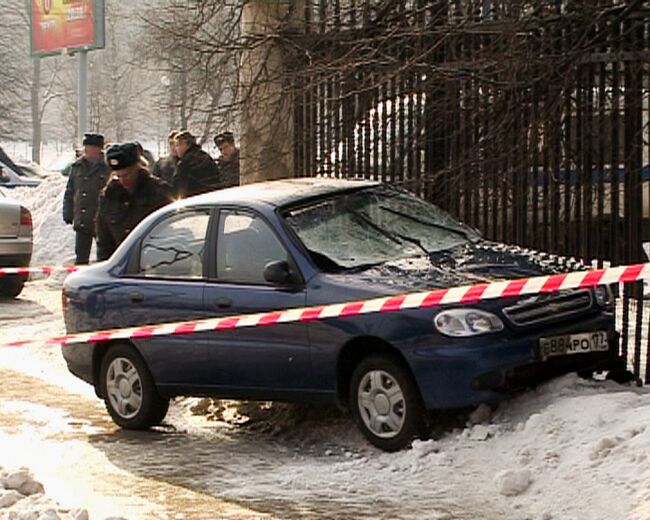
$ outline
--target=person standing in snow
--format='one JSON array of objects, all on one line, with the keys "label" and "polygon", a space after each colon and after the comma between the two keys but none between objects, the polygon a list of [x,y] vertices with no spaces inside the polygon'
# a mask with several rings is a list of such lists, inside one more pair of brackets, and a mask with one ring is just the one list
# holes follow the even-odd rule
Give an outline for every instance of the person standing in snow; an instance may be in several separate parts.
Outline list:
[{"label": "person standing in snow", "polygon": [[109,170],[103,156],[104,138],[102,134],[94,133],[86,133],[83,140],[83,155],[69,167],[69,176],[63,200],[63,219],[66,224],[72,224],[75,232],[75,245],[76,265],[88,265],[94,234],[99,195],[107,181]]},{"label": "person standing in snow", "polygon": [[232,132],[226,131],[215,136],[214,141],[221,154],[217,161],[219,172],[219,188],[225,188],[233,186],[238,186],[240,182],[239,177],[239,150],[235,145],[234,140],[234,136]]},{"label": "person standing in snow", "polygon": [[196,138],[188,131],[183,131],[176,136],[176,149],[179,159],[172,181],[174,195],[178,198],[183,198],[218,189],[218,169],[214,160],[196,142]]},{"label": "person standing in snow", "polygon": [[152,174],[170,184],[171,184],[175,169],[178,162],[178,157],[176,151],[176,138],[179,133],[178,131],[172,130],[168,136],[169,155],[159,158],[153,167]]},{"label": "person standing in snow", "polygon": [[172,201],[170,187],[163,181],[151,175],[145,167],[136,143],[124,143],[111,146],[106,153],[106,159],[113,175],[100,196],[96,227],[97,239],[97,255],[99,261],[108,259],[119,245],[142,219],[157,209]]}]

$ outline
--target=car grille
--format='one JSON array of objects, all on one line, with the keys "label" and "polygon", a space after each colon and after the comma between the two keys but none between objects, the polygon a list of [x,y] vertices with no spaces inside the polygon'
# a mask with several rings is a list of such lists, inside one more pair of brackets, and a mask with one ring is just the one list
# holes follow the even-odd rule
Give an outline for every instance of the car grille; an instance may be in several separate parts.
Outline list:
[{"label": "car grille", "polygon": [[592,292],[589,290],[577,290],[579,291],[564,292],[557,294],[538,297],[533,300],[524,300],[515,305],[503,309],[504,315],[514,324],[518,326],[525,326],[542,324],[547,322],[560,320],[583,313],[591,307],[592,303]]}]

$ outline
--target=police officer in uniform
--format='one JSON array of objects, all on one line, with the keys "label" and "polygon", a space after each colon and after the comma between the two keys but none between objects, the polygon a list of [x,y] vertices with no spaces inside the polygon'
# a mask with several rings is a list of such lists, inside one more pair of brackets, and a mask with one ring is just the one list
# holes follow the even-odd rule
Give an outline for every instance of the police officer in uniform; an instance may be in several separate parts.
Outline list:
[{"label": "police officer in uniform", "polygon": [[94,234],[99,195],[106,183],[109,173],[109,169],[103,156],[104,138],[102,134],[94,133],[86,133],[83,140],[83,155],[69,167],[69,176],[63,202],[63,219],[66,224],[72,224],[75,232],[75,243],[76,265],[88,264]]},{"label": "police officer in uniform", "polygon": [[141,156],[137,143],[124,143],[110,146],[106,153],[107,162],[113,173],[112,177],[101,194],[97,218],[97,252],[98,260],[107,260],[135,226],[150,213],[172,201],[170,186],[163,181],[151,175],[141,160]]},{"label": "police officer in uniform", "polygon": [[233,186],[238,186],[240,182],[239,175],[239,150],[235,145],[234,140],[234,136],[232,132],[227,131],[215,136],[214,141],[221,154],[217,161],[219,172],[219,188],[225,188]]}]

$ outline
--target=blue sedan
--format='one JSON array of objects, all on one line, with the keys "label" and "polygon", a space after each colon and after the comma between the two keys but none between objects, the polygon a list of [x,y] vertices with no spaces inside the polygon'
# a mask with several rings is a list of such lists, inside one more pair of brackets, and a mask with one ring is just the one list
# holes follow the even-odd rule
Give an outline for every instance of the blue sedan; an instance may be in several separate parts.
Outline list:
[{"label": "blue sedan", "polygon": [[[586,374],[618,367],[618,340],[614,326],[612,293],[606,286],[591,290],[571,290],[555,294],[501,299],[472,304],[278,324],[273,326],[62,347],[70,372],[92,384],[115,422],[123,428],[145,429],[164,420],[170,397],[178,395],[206,395],[235,399],[334,402],[348,409],[368,441],[385,450],[399,450],[430,430],[433,410],[497,401],[517,390],[562,373],[576,370]],[[314,306],[493,280],[547,274],[561,270],[552,257],[528,254],[520,249],[488,241],[435,206],[394,187],[373,182],[312,178],[262,183],[213,192],[173,203],[148,216],[127,238],[107,262],[85,268],[67,278],[63,292],[65,326],[70,333]]]}]

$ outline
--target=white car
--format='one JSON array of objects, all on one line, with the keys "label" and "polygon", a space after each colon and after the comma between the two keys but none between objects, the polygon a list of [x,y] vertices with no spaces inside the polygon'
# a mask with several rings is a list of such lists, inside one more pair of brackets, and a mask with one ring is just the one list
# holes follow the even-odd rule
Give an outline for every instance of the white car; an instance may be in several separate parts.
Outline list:
[{"label": "white car", "polygon": [[[28,267],[31,260],[33,244],[33,230],[32,217],[30,211],[19,203],[8,196],[0,189],[0,267]],[[0,275],[0,298],[13,298],[19,295],[27,278],[25,275]]]},{"label": "white car", "polygon": [[41,179],[31,176],[19,169],[15,169],[9,164],[0,161],[0,186],[5,188],[24,187],[36,187],[40,184]]},{"label": "white car", "polygon": [[48,177],[52,172],[47,170],[42,167],[37,163],[16,163],[16,165],[20,171],[22,175],[28,178],[32,178],[38,180],[42,180]]}]

